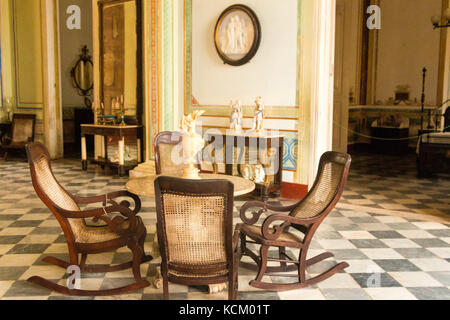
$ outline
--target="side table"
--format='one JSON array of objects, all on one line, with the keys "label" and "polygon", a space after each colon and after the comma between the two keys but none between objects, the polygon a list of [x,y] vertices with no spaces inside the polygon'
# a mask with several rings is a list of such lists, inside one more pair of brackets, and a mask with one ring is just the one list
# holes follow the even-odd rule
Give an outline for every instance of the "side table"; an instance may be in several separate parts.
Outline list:
[{"label": "side table", "polygon": [[[207,145],[213,144],[214,153],[223,148],[225,152],[224,156],[225,162],[225,175],[233,175],[234,155],[234,151],[235,147],[242,148],[248,148],[249,153],[258,152],[254,160],[260,163],[266,171],[265,181],[260,183],[256,183],[256,189],[264,201],[268,200],[269,194],[275,194],[275,196],[279,196],[282,184],[283,157],[284,143],[284,136],[280,135],[273,135],[268,132],[264,132],[259,134],[251,133],[233,133],[227,132],[226,134],[216,133],[210,133],[206,135]],[[273,174],[267,174],[269,168],[275,169]],[[268,163],[266,160],[272,158],[275,160]],[[215,170],[217,172],[217,164],[213,163]],[[243,155],[243,150],[241,150],[239,155]],[[215,153],[211,155],[215,158]],[[266,159],[261,158],[266,157]]]},{"label": "side table", "polygon": [[[141,162],[142,156],[142,150],[141,143],[143,135],[143,127],[138,125],[116,126],[88,124],[81,124],[81,146],[82,168],[83,170],[87,170],[88,160],[86,142],[86,135],[98,135],[104,137],[104,147],[102,151],[102,158],[92,159],[91,162],[103,166],[118,168],[118,172],[121,177],[125,175],[126,171],[132,170],[135,166]],[[137,163],[125,163],[125,136],[136,137],[137,149]],[[118,148],[119,162],[112,162],[108,159],[107,144],[107,137],[118,137]]]}]

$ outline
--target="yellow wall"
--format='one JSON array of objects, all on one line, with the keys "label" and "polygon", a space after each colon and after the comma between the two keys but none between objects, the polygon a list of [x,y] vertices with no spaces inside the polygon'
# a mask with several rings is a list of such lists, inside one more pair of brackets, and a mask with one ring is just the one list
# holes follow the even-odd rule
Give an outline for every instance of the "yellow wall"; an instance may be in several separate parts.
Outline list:
[{"label": "yellow wall", "polygon": [[41,1],[31,0],[14,1],[14,27],[16,55],[16,66],[17,74],[16,78],[17,84],[17,106],[20,108],[26,107],[33,108],[43,108],[43,60],[42,27]]},{"label": "yellow wall", "polygon": [[23,0],[19,1],[1,0],[1,29],[2,35],[1,39],[2,51],[2,73],[4,92],[4,98],[8,97],[12,99],[15,112],[36,114],[37,118],[35,133],[35,139],[42,142],[44,138],[43,115],[44,100],[43,55],[43,40],[41,0]]},{"label": "yellow wall", "polygon": [[61,123],[58,45],[56,15],[56,0],[23,0],[17,1],[1,0],[1,31],[2,61],[5,65],[2,69],[2,77],[4,81],[5,97],[13,97],[14,113],[36,114],[35,140],[46,143],[52,157],[56,158],[62,155],[62,130]]},{"label": "yellow wall", "polygon": [[125,80],[124,87],[125,105],[127,109],[127,115],[131,116],[136,114],[136,95],[137,85],[136,81],[137,77],[136,56],[136,47],[137,43],[135,23],[136,19],[136,5],[132,2],[124,3],[125,29]]}]

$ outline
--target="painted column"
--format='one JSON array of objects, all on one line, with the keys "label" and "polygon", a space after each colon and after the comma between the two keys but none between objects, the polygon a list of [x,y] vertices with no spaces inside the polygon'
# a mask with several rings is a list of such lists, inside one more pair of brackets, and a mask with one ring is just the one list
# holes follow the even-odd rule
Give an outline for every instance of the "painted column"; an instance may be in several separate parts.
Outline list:
[{"label": "painted column", "polygon": [[[440,50],[440,63],[438,84],[437,103],[441,104],[450,99],[450,33],[448,28],[440,28],[441,35]],[[442,16],[445,12],[450,6],[450,0],[442,0]],[[450,102],[442,106],[441,114],[444,114],[446,110],[450,105]],[[444,121],[441,117],[441,130],[444,129]]]},{"label": "painted column", "polygon": [[[100,106],[100,86],[98,85],[100,82],[100,42],[99,25],[98,0],[92,0],[92,11],[93,47],[93,63],[94,67],[93,71],[94,89],[93,88],[95,106]],[[104,139],[102,136],[94,135],[94,149],[95,147],[94,158],[96,159],[100,158],[104,158],[105,152]],[[97,117],[94,113],[95,119]]]},{"label": "painted column", "polygon": [[300,73],[299,77],[301,87],[299,99],[301,109],[299,120],[299,141],[298,182],[311,186],[314,181],[321,155],[325,152],[332,149],[333,117],[334,64],[335,42],[335,26],[336,0],[303,0],[301,10],[301,34]]},{"label": "painted column", "polygon": [[49,151],[52,158],[59,158],[63,156],[63,144],[62,121],[61,103],[60,98],[59,67],[57,32],[57,16],[55,2],[52,0],[41,0],[42,21],[43,39],[43,55],[44,59],[43,63],[44,77],[44,129],[45,143]]},{"label": "painted column", "polygon": [[173,49],[174,39],[173,16],[173,1],[163,1],[162,3],[163,17],[161,34],[162,32],[162,81],[163,88],[162,97],[162,105],[161,103],[163,117],[162,126],[162,131],[172,131],[173,129],[174,99],[173,101],[174,77],[174,54]]}]

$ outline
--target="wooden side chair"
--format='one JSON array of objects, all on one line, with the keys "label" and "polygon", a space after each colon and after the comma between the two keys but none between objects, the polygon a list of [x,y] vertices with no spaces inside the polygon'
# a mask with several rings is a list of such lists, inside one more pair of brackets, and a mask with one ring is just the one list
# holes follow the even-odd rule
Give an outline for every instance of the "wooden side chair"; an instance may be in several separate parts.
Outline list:
[{"label": "wooden side chair", "polygon": [[[181,172],[185,166],[183,162],[182,139],[182,132],[174,132],[166,131],[158,134],[155,139],[155,164],[156,174],[167,174],[175,172]],[[197,165],[198,169],[200,169],[200,161]]]},{"label": "wooden side chair", "polygon": [[191,180],[168,177],[159,177],[155,182],[155,197],[157,213],[157,232],[162,260],[161,269],[163,280],[164,299],[169,299],[168,281],[186,285],[202,285],[219,284],[228,282],[229,287],[228,296],[231,301],[237,298],[237,273],[240,255],[238,244],[239,236],[238,230],[233,235],[233,196],[234,188],[233,184],[225,180]]},{"label": "wooden side chair", "polygon": [[[282,291],[302,288],[322,281],[349,266],[346,262],[341,262],[325,272],[310,279],[306,279],[306,267],[310,266],[333,256],[329,251],[307,260],[308,249],[316,230],[335,206],[342,195],[351,163],[350,155],[333,152],[326,152],[320,159],[318,173],[314,184],[305,198],[297,203],[289,206],[279,207],[256,201],[248,202],[241,207],[240,214],[243,224],[238,225],[241,231],[241,252],[254,260],[258,266],[248,263],[241,262],[242,266],[258,270],[256,278],[249,283],[254,287],[274,291]],[[296,282],[286,283],[271,283],[262,281],[264,275],[297,278]],[[298,259],[293,259],[286,254],[286,248],[300,249]],[[266,217],[261,227],[255,224],[263,214],[269,210],[277,212]],[[260,245],[259,256],[246,247],[247,242]],[[269,258],[268,253],[270,247],[277,247],[279,255],[277,258]],[[253,207],[260,210],[251,212],[252,217],[247,217],[246,212]],[[298,230],[302,236],[289,232],[289,227]],[[279,266],[268,266],[268,262],[275,264],[279,263]],[[297,271],[297,274],[287,274],[285,273]],[[248,236],[252,241],[247,241]]]},{"label": "wooden side chair", "polygon": [[12,150],[19,150],[24,152],[26,144],[34,141],[34,132],[35,127],[36,115],[32,114],[17,114],[16,112],[13,116],[11,132],[11,136],[7,135],[3,136],[1,141],[4,152],[4,160],[6,161],[8,156],[8,152]]},{"label": "wooden side chair", "polygon": [[[26,146],[32,181],[35,191],[40,198],[56,217],[64,233],[69,250],[70,262],[63,261],[54,257],[47,256],[43,261],[66,269],[70,266],[79,266],[81,272],[91,273],[106,272],[112,272],[132,268],[135,282],[129,285],[118,288],[103,290],[92,290],[70,289],[37,276],[32,277],[27,280],[31,282],[66,295],[89,296],[112,295],[118,294],[139,289],[151,284],[147,281],[142,279],[140,272],[141,263],[149,261],[153,258],[144,252],[144,243],[147,232],[142,220],[137,214],[141,208],[141,203],[138,197],[126,191],[120,191],[96,197],[80,197],[72,195],[63,188],[57,181],[52,171],[49,154],[45,146],[40,143],[33,143]],[[87,255],[113,251],[122,247],[128,247],[133,253],[132,261],[113,266],[95,265],[86,265]],[[93,218],[105,222],[106,226],[96,227],[87,226],[84,221],[88,218]],[[99,203],[99,208],[81,211],[79,204],[92,204]],[[130,209],[130,201],[124,200],[118,203],[113,199],[129,197],[134,201],[134,209]],[[114,213],[119,215],[111,217]],[[81,260],[78,259],[81,253]]]}]

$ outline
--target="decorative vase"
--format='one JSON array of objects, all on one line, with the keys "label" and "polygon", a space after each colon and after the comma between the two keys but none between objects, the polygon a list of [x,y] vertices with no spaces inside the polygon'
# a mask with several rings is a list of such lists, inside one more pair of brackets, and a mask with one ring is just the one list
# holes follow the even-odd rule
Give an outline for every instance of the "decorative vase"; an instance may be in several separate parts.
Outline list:
[{"label": "decorative vase", "polygon": [[196,166],[196,156],[203,148],[205,144],[204,140],[199,134],[190,132],[183,133],[182,139],[183,155],[186,167],[183,170],[183,178],[190,179],[200,179],[199,174],[199,170]]}]

